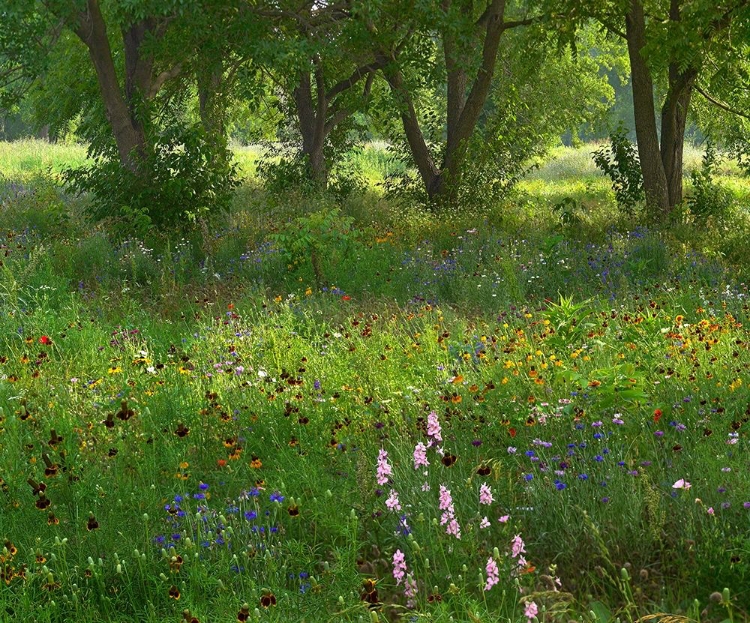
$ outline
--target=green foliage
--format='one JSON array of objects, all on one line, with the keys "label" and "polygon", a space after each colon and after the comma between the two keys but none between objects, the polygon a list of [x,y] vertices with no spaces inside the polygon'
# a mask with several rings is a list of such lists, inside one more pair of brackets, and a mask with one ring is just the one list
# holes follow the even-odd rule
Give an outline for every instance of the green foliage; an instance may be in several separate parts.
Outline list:
[{"label": "green foliage", "polygon": [[290,266],[296,267],[309,261],[313,271],[316,287],[320,289],[329,283],[326,278],[324,263],[335,270],[338,262],[349,257],[358,244],[358,231],[353,227],[354,219],[341,213],[340,208],[326,208],[294,219],[280,232],[271,235],[271,239],[278,246]]},{"label": "green foliage", "polygon": [[552,209],[558,217],[562,226],[565,227],[574,226],[578,225],[581,221],[580,213],[581,207],[578,201],[572,197],[568,196],[557,202],[552,205]]},{"label": "green foliage", "polygon": [[691,172],[690,179],[692,186],[692,192],[686,199],[688,209],[696,223],[703,226],[710,220],[722,225],[728,217],[733,203],[732,194],[714,181],[719,158],[714,143],[708,142],[702,159],[702,163],[699,170]]},{"label": "green foliage", "polygon": [[233,190],[239,185],[235,166],[228,148],[209,139],[200,126],[173,125],[164,130],[135,172],[123,167],[116,158],[106,155],[97,156],[92,165],[66,171],[64,177],[69,188],[76,193],[91,193],[91,214],[96,220],[114,219],[121,234],[133,233],[144,235],[152,225],[158,227],[184,227],[206,219],[215,213],[228,209]]},{"label": "green foliage", "polygon": [[643,177],[636,148],[627,137],[627,130],[621,125],[619,128],[610,133],[610,145],[601,147],[593,153],[593,158],[596,165],[611,181],[618,205],[623,212],[629,215],[634,214],[637,207],[644,199]]}]

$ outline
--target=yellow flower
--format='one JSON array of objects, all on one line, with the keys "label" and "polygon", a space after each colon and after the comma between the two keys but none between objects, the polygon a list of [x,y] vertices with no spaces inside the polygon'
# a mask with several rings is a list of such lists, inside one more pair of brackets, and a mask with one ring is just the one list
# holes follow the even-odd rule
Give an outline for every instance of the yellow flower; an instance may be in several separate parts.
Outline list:
[{"label": "yellow flower", "polygon": [[111,375],[120,373],[122,371],[121,367],[117,366],[113,366],[108,369],[108,374],[110,374]]}]

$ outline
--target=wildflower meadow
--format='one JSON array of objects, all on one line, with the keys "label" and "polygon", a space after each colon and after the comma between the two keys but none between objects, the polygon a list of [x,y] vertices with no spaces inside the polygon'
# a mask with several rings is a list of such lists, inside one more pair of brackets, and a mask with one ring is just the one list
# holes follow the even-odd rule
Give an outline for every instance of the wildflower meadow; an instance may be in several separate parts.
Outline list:
[{"label": "wildflower meadow", "polygon": [[340,201],[291,194],[279,199],[245,187],[225,220],[182,235],[119,239],[82,217],[84,198],[67,197],[54,183],[54,174],[36,170],[0,179],[0,620],[32,622],[407,621],[608,623],[644,621],[740,623],[750,613],[750,309],[745,216],[729,229],[636,225],[614,212],[612,193],[601,178],[591,177],[575,222],[561,218],[554,195],[575,195],[574,179],[543,170],[494,212],[442,216],[392,205],[376,191]]}]

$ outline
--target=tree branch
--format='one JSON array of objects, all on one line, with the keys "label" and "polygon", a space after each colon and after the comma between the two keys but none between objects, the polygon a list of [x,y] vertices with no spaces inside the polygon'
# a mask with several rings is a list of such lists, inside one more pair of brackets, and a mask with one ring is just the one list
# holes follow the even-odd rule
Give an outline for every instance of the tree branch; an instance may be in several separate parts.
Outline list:
[{"label": "tree branch", "polygon": [[340,81],[331,88],[326,95],[326,99],[330,100],[340,93],[352,87],[363,78],[376,71],[383,68],[384,65],[382,61],[375,61],[373,62],[358,68],[346,79]]},{"label": "tree branch", "polygon": [[170,69],[162,72],[155,77],[147,94],[147,99],[152,99],[157,95],[159,91],[166,82],[176,77],[181,73],[183,68],[181,62],[179,62]]},{"label": "tree branch", "polygon": [[750,119],[750,114],[742,112],[731,107],[727,104],[711,95],[699,86],[695,85],[694,87],[696,91],[702,95],[706,100],[720,108],[730,113],[746,119]]}]

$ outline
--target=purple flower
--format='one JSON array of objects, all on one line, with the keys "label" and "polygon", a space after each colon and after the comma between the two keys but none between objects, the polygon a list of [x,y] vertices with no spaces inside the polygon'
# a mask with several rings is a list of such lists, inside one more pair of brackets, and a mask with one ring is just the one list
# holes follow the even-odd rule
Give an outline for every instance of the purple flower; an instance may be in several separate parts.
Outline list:
[{"label": "purple flower", "polygon": [[274,502],[278,502],[281,503],[286,498],[280,494],[281,493],[277,491],[269,495],[269,497],[270,501]]}]

